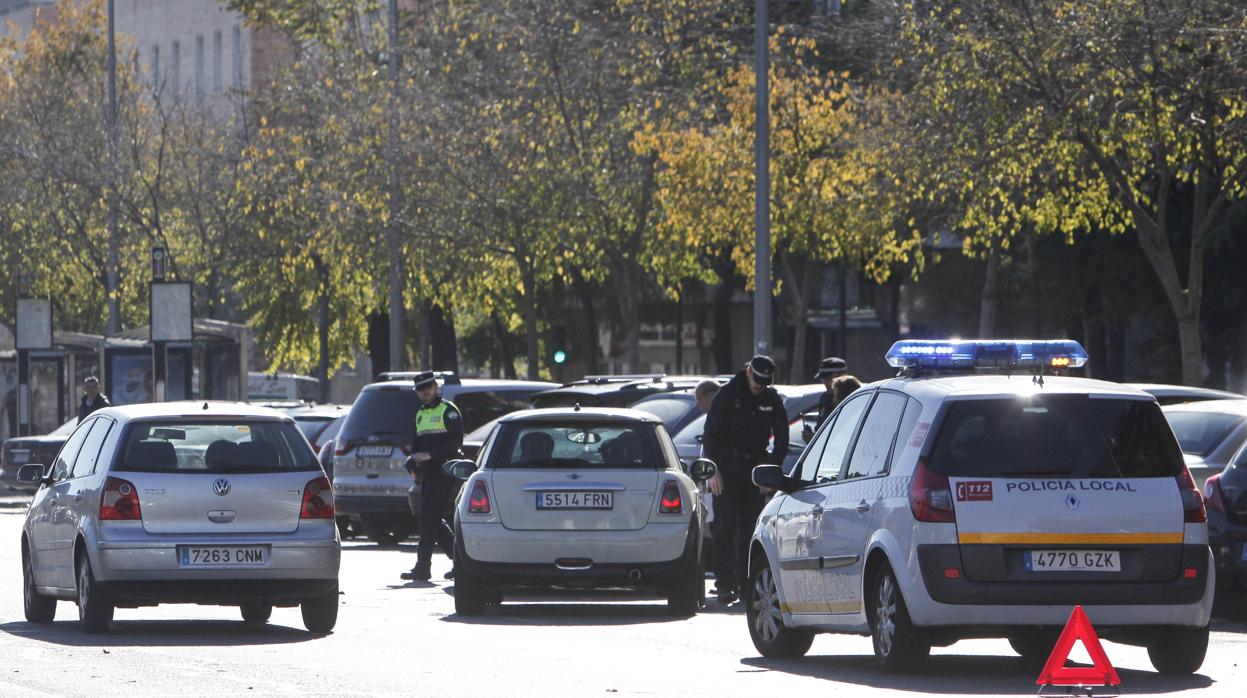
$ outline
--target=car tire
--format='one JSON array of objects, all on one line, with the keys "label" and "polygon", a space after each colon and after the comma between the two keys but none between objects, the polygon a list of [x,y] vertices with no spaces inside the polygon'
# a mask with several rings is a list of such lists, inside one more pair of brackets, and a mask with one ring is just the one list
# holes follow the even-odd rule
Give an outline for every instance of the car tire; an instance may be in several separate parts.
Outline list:
[{"label": "car tire", "polygon": [[93,634],[106,633],[113,618],[114,606],[101,589],[94,576],[88,556],[81,552],[78,557],[77,573],[77,601],[80,621],[84,632]]},{"label": "car tire", "polygon": [[273,610],[273,605],[260,602],[248,602],[240,605],[240,610],[244,623],[251,625],[265,625],[269,620]]},{"label": "car tire", "polygon": [[1148,644],[1148,654],[1153,666],[1159,673],[1167,675],[1187,675],[1195,673],[1203,665],[1209,640],[1209,628],[1168,628],[1154,641]]},{"label": "car tire", "polygon": [[668,609],[674,614],[680,616],[693,616],[703,607],[705,598],[705,576],[700,560],[696,560],[684,574],[674,582],[668,593],[667,600]]},{"label": "car tire", "polygon": [[1046,662],[1054,647],[1059,636],[1055,633],[1028,633],[1008,636],[1008,641],[1011,647],[1027,665],[1041,665]]},{"label": "car tire", "polygon": [[454,587],[454,602],[456,614],[464,616],[477,616],[483,614],[487,605],[487,601],[491,595],[482,581],[469,574],[461,568],[455,570]]},{"label": "car tire", "polygon": [[348,539],[353,538],[355,534],[352,530],[352,519],[348,516],[338,516],[336,519],[336,524],[341,539]]},{"label": "car tire", "polygon": [[896,577],[888,564],[884,563],[875,573],[867,600],[867,612],[875,655],[881,667],[886,671],[894,673],[910,672],[919,669],[929,656],[931,644],[912,623]]},{"label": "car tire", "polygon": [[22,555],[24,615],[27,622],[45,624],[54,622],[57,606],[57,600],[53,597],[45,596],[37,591],[34,584],[32,562],[25,544],[23,544]]},{"label": "car tire", "polygon": [[335,627],[338,614],[339,600],[338,586],[336,581],[331,591],[321,596],[302,601],[300,607],[302,618],[306,629],[313,634],[325,634],[331,632]]},{"label": "car tire", "polygon": [[387,547],[396,545],[407,538],[410,534],[410,530],[403,527],[383,522],[365,522],[363,526],[364,535],[370,540],[380,546]]},{"label": "car tire", "polygon": [[762,558],[752,572],[745,593],[746,617],[751,638],[755,647],[762,656],[772,658],[793,658],[805,655],[811,646],[814,636],[812,632],[791,628],[785,625],[781,609],[776,580],[766,560]]}]

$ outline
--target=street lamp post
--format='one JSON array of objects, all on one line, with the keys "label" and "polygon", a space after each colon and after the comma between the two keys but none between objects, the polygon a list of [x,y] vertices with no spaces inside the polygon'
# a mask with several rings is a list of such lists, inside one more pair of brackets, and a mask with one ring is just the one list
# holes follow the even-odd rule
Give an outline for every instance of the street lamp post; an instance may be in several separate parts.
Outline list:
[{"label": "street lamp post", "polygon": [[771,246],[769,222],[769,162],[770,158],[768,20],[768,0],[756,0],[755,35],[755,67],[756,77],[755,108],[756,114],[755,137],[755,280],[754,307],[754,352],[770,355],[772,338],[771,317]]},{"label": "street lamp post", "polygon": [[118,205],[116,192],[117,142],[116,58],[115,35],[114,0],[107,0],[108,86],[108,160],[107,186],[108,204],[108,223],[109,235],[106,278],[108,317],[107,324],[107,332],[111,337],[120,333],[118,254]]},{"label": "street lamp post", "polygon": [[388,210],[386,235],[389,258],[389,354],[391,371],[401,371],[404,367],[404,321],[403,288],[399,219],[401,214],[401,186],[398,169],[399,157],[399,88],[400,72],[398,48],[398,0],[389,0],[388,53],[388,67],[390,82],[390,92],[388,102],[388,129],[387,156],[389,172],[388,191]]}]

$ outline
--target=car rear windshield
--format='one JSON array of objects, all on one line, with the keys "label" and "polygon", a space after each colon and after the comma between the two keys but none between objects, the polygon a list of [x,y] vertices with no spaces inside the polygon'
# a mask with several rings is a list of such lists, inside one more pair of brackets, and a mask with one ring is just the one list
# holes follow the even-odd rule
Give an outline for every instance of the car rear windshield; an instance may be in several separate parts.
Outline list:
[{"label": "car rear windshield", "polygon": [[415,414],[420,402],[414,391],[393,387],[384,387],[379,389],[365,390],[358,396],[339,433],[339,438],[349,443],[358,443],[372,436],[378,436],[380,441],[395,443],[409,441],[413,435]]},{"label": "car rear windshield", "polygon": [[958,400],[950,405],[932,448],[929,463],[935,471],[952,476],[995,477],[1140,478],[1179,475],[1184,467],[1181,452],[1158,406],[1154,402],[1116,399],[1096,399],[1083,395],[1064,395],[1019,399]]},{"label": "car rear windshield", "polygon": [[488,468],[543,468],[602,469],[645,468],[664,469],[669,466],[658,448],[654,427],[648,424],[590,423],[564,424],[542,423],[510,423],[501,425],[492,449]]},{"label": "car rear windshield", "polygon": [[1187,411],[1169,410],[1165,415],[1184,453],[1203,457],[1208,455],[1228,436],[1231,431],[1243,422],[1243,416],[1205,411]]},{"label": "car rear windshield", "polygon": [[197,422],[171,420],[134,423],[129,428],[113,469],[134,472],[209,474],[319,470],[319,464],[304,438],[292,423],[252,420]]},{"label": "car rear windshield", "polygon": [[296,425],[308,440],[311,441],[322,431],[327,424],[333,420],[333,417],[326,416],[324,417],[299,417],[295,418]]},{"label": "car rear windshield", "polygon": [[676,397],[664,397],[643,400],[632,407],[653,415],[662,421],[669,430],[696,405],[692,399]]}]

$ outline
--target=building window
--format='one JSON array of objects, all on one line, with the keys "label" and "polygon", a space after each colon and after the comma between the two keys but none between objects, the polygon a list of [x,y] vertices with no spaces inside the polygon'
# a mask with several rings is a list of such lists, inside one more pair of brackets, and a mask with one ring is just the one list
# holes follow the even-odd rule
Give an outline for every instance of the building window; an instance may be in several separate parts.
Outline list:
[{"label": "building window", "polygon": [[222,34],[219,30],[214,32],[213,37],[213,87],[214,91],[219,92],[223,90],[223,45]]},{"label": "building window", "polygon": [[241,26],[235,25],[232,31],[233,76],[233,86],[237,89],[242,89],[243,85],[243,56],[242,37]]},{"label": "building window", "polygon": [[171,44],[172,80],[172,88],[175,95],[180,94],[182,85],[181,81],[180,50],[180,42],[175,40]]},{"label": "building window", "polygon": [[204,39],[202,35],[196,36],[195,57],[195,90],[197,95],[202,96],[205,90],[205,60]]},{"label": "building window", "polygon": [[151,51],[151,61],[150,65],[151,75],[152,88],[159,89],[162,81],[160,69],[160,49],[159,45],[153,45]]}]

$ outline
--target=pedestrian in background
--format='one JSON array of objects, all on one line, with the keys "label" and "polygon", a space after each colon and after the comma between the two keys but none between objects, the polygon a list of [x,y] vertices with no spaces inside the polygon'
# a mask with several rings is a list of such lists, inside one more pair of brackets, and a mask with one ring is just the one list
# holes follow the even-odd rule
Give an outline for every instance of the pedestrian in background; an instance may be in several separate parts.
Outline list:
[{"label": "pedestrian in background", "polygon": [[79,423],[96,410],[103,409],[112,405],[106,396],[100,392],[99,379],[95,376],[88,376],[83,383],[83,393],[77,414]]},{"label": "pedestrian in background", "polygon": [[[771,385],[776,371],[774,361],[768,356],[756,355],[715,395],[707,416],[703,440],[703,454],[715,462],[719,469],[708,483],[714,497],[713,560],[716,582],[714,593],[720,602],[729,603],[735,599],[747,577],[748,548],[754,526],[764,504],[763,494],[752,481],[752,468],[761,463],[782,463],[788,451],[788,418],[782,399]],[[768,454],[767,445],[773,439],[773,450]]]},{"label": "pedestrian in background", "polygon": [[803,429],[803,439],[808,443],[813,437],[814,433],[826,420],[839,402],[833,391],[833,384],[836,379],[847,374],[847,363],[844,359],[837,357],[828,357],[821,360],[819,367],[814,377],[823,383],[826,391],[819,398],[819,409],[818,418],[815,426],[805,425]]},{"label": "pedestrian in background", "polygon": [[716,381],[707,379],[699,383],[694,390],[694,394],[697,406],[702,413],[708,413],[714,398],[720,387]]},{"label": "pedestrian in background", "polygon": [[422,404],[416,413],[411,456],[404,463],[419,487],[419,513],[420,531],[416,564],[411,571],[402,573],[401,579],[427,581],[431,576],[431,559],[435,540],[447,556],[453,557],[455,535],[443,517],[458,482],[441,470],[445,462],[460,457],[464,434],[461,412],[453,403],[442,399],[434,372],[426,371],[416,375],[414,379],[417,394]]},{"label": "pedestrian in background", "polygon": [[832,389],[836,406],[841,403],[852,393],[861,387],[860,381],[855,377],[851,375],[844,375],[834,379]]}]

